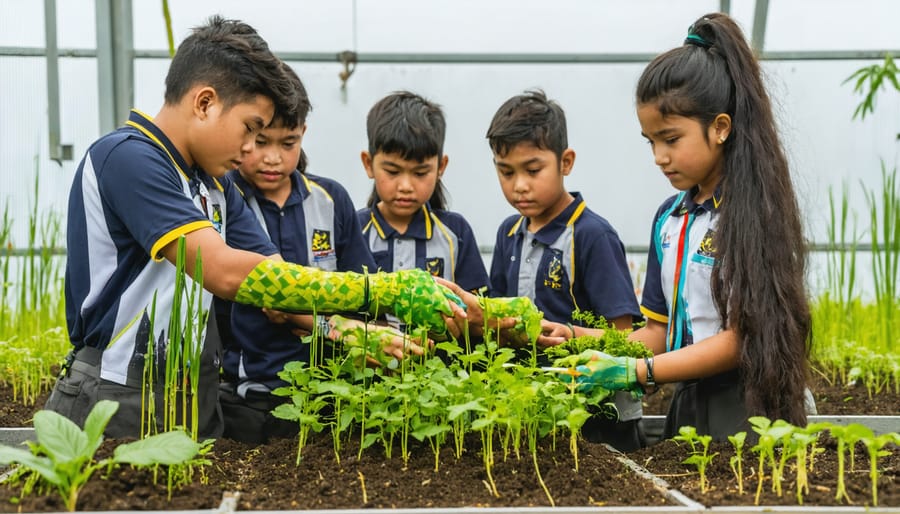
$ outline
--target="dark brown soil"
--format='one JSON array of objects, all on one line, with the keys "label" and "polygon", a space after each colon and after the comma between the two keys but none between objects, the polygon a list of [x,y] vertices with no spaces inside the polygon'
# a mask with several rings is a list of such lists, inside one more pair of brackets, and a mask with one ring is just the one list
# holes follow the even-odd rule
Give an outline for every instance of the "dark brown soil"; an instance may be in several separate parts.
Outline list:
[{"label": "dark brown soil", "polygon": [[[310,509],[535,506],[547,506],[550,502],[537,481],[530,454],[524,452],[519,460],[512,454],[505,460],[498,451],[492,473],[500,497],[495,497],[490,493],[477,439],[467,440],[467,448],[474,448],[457,461],[449,447],[442,449],[439,471],[434,471],[434,458],[428,446],[416,446],[407,465],[396,455],[388,461],[379,449],[369,447],[357,461],[354,441],[345,445],[340,465],[336,461],[330,437],[321,437],[305,448],[300,466],[295,466],[296,440],[282,440],[255,448],[223,439],[216,442],[211,459],[213,463],[205,471],[205,485],[197,478],[191,486],[175,491],[168,502],[164,475],[153,485],[151,472],[121,468],[105,479],[99,474],[91,479],[79,496],[78,510],[191,510],[217,508],[226,492],[240,492],[237,508],[243,510],[301,510]],[[565,440],[559,440],[556,452],[544,445],[538,453],[544,480],[557,506],[656,506],[675,505],[646,480],[638,477],[603,446],[585,442],[580,449],[580,469],[576,472]],[[19,489],[0,488],[0,512],[42,512],[66,510],[57,494],[29,495],[14,504],[9,500]]]},{"label": "dark brown soil", "polygon": [[[192,484],[168,495],[164,473],[160,473],[154,485],[151,471],[121,468],[107,477],[98,472],[85,487],[79,498],[78,510],[188,510],[216,508],[226,493],[239,493],[238,510],[302,510],[306,509],[545,506],[550,503],[537,480],[530,455],[526,452],[518,459],[511,455],[504,461],[497,444],[493,474],[500,497],[490,495],[477,439],[466,442],[470,451],[457,461],[449,446],[443,449],[438,472],[433,471],[434,458],[428,446],[414,446],[409,463],[404,464],[395,448],[393,460],[386,460],[380,448],[368,448],[357,461],[355,440],[347,442],[337,465],[330,437],[321,437],[304,448],[304,458],[299,467],[295,466],[296,440],[282,440],[254,448],[227,440],[217,440],[210,458],[213,464],[197,475]],[[659,506],[671,504],[651,483],[628,470],[614,454],[601,445],[581,442],[580,469],[576,474],[566,440],[559,440],[555,452],[544,446],[538,455],[542,476],[557,506]],[[628,456],[704,505],[753,505],[756,488],[756,457],[746,452],[744,463],[744,495],[737,493],[737,482],[728,464],[732,450],[728,444],[713,447],[719,453],[708,472],[712,488],[703,494],[699,491],[696,471],[682,463],[688,451],[668,441]],[[899,397],[891,392],[869,399],[864,388],[825,387],[822,381],[813,384],[820,414],[898,414]],[[809,479],[810,491],[804,498],[804,505],[842,505],[834,500],[837,473],[833,445],[826,454],[819,455]],[[33,493],[11,504],[21,489],[0,487],[0,512],[42,512],[66,510],[55,492]],[[900,449],[893,447],[891,455],[880,460],[881,477],[879,481],[880,506],[900,506]],[[855,505],[869,505],[871,493],[867,458],[863,449],[856,452],[855,470],[846,474],[848,494]],[[30,417],[45,403],[45,396],[29,408],[8,400],[0,400],[0,426],[30,426]],[[760,505],[796,505],[794,474],[791,470],[783,484],[784,495],[780,498],[770,491],[771,483],[765,483]],[[666,407],[650,407],[651,400],[666,406],[673,388],[665,386],[658,394],[647,397],[646,414],[664,413]],[[0,387],[0,399],[10,392]],[[106,443],[112,449],[115,440]]]},{"label": "dark brown soil", "polygon": [[[739,491],[737,479],[729,464],[734,451],[730,443],[711,443],[710,454],[717,453],[706,472],[710,485],[707,491],[701,493],[699,477],[695,466],[680,463],[689,455],[688,447],[669,441],[664,441],[656,445],[631,453],[629,457],[694,500],[707,505],[754,505],[758,482],[758,456],[745,448],[743,459],[743,495]],[[832,439],[822,444],[826,451],[816,457],[813,469],[808,475],[809,493],[803,494],[803,505],[838,506],[848,503],[835,501],[838,474],[836,444]],[[852,505],[871,506],[871,482],[869,474],[869,460],[864,446],[860,444],[856,449],[854,467],[850,470],[849,457],[845,458],[845,486]],[[900,507],[900,447],[893,446],[887,449],[892,453],[878,460],[879,475],[878,488],[878,507]],[[769,475],[769,466],[765,467],[766,478],[763,482],[759,505],[798,505],[796,493],[796,468],[789,460],[782,483],[782,497],[772,491],[772,483]]]}]

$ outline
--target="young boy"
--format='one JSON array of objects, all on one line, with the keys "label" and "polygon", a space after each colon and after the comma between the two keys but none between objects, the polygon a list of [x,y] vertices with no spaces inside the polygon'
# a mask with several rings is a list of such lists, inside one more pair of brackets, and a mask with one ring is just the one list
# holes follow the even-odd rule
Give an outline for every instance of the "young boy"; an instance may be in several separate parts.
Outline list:
[{"label": "young boy", "polygon": [[[95,141],[78,167],[69,199],[67,242],[68,254],[65,286],[68,330],[73,347],[46,407],[82,424],[94,404],[101,399],[116,399],[121,405],[105,431],[109,437],[140,437],[143,402],[154,398],[142,397],[144,356],[151,341],[159,362],[166,353],[180,238],[185,238],[187,272],[192,273],[198,258],[202,258],[203,306],[208,309],[213,295],[245,303],[291,311],[368,311],[371,303],[402,312],[410,310],[396,291],[415,281],[413,302],[422,303],[445,314],[454,312],[443,290],[427,274],[415,278],[412,273],[368,276],[324,272],[283,262],[230,182],[216,180],[241,163],[257,132],[270,123],[275,111],[296,114],[298,98],[281,64],[252,26],[215,16],[181,43],[166,77],[165,102],[155,120],[135,110],[124,127]],[[217,397],[219,359],[217,346],[204,343],[197,394],[200,404],[197,420],[200,438],[217,437],[223,432]],[[442,317],[415,312],[418,321],[442,330]],[[209,341],[215,340],[215,322],[208,324]],[[185,426],[195,420],[175,420]]]},{"label": "young boy", "polygon": [[[334,180],[306,174],[307,159],[302,147],[302,140],[307,128],[306,121],[311,105],[304,84],[290,68],[285,69],[300,99],[296,117],[287,118],[276,112],[273,122],[257,134],[253,150],[245,155],[239,168],[228,174],[261,225],[286,261],[331,271],[353,271],[376,270],[375,264],[363,238],[352,201],[344,188]],[[220,390],[225,426],[224,436],[245,442],[264,443],[271,437],[294,435],[298,424],[274,418],[269,412],[285,399],[271,395],[272,390],[285,384],[277,375],[288,361],[310,362],[309,345],[301,343],[297,333],[312,334],[315,317],[305,314],[275,313],[249,305],[232,304],[229,328],[232,338],[227,338],[223,363],[224,381]]]},{"label": "young boy", "polygon": [[443,153],[446,120],[439,106],[414,93],[402,91],[385,96],[371,108],[367,117],[368,150],[361,153],[362,164],[369,178],[373,179],[374,185],[367,207],[357,211],[365,238],[380,270],[391,271],[418,268],[458,284],[466,291],[486,292],[488,284],[488,276],[470,225],[460,214],[446,210],[447,202],[441,179],[448,163],[448,156]]},{"label": "young boy", "polygon": [[[496,112],[487,133],[502,191],[506,199],[519,213],[506,219],[498,229],[490,276],[492,296],[523,296],[531,298],[547,320],[562,323],[575,323],[571,316],[576,309],[600,314],[619,329],[630,329],[640,313],[626,261],[624,248],[617,234],[607,221],[587,208],[580,193],[569,193],[564,186],[564,178],[571,173],[575,160],[575,151],[568,147],[565,115],[561,107],[540,91],[530,91],[507,100]],[[643,444],[638,422],[642,414],[640,402],[627,393],[616,394],[619,423],[607,422],[599,417],[588,422],[583,431],[588,438],[601,439],[623,450],[634,449]]]}]

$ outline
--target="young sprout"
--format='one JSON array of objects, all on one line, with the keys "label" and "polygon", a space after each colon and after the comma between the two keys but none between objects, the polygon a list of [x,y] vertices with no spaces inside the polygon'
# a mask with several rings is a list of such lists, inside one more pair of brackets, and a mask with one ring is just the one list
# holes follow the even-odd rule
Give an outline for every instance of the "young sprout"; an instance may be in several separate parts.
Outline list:
[{"label": "young sprout", "polygon": [[736,454],[730,458],[729,463],[732,470],[738,482],[739,495],[744,495],[743,486],[742,454],[747,434],[745,431],[740,431],[733,435],[727,437],[732,444]]}]

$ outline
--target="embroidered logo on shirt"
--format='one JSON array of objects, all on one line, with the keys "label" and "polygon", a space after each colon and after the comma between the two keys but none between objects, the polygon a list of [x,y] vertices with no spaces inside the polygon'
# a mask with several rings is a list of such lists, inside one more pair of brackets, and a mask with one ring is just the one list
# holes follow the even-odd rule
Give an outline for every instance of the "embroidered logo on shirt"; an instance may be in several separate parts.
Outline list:
[{"label": "embroidered logo on shirt", "polygon": [[551,255],[547,271],[547,275],[543,282],[544,286],[552,289],[557,290],[562,288],[562,277],[563,273],[562,258],[562,252],[555,249],[548,249]]},{"label": "embroidered logo on shirt", "polygon": [[444,259],[439,257],[434,258],[426,258],[425,263],[425,268],[427,272],[434,276],[442,277],[444,273]]},{"label": "embroidered logo on shirt", "polygon": [[713,239],[715,232],[713,229],[708,229],[700,243],[697,253],[699,255],[706,257],[714,258],[716,252],[714,246]]},{"label": "embroidered logo on shirt", "polygon": [[331,243],[330,231],[317,229],[313,229],[313,232],[311,242],[311,247],[314,259],[318,261],[336,256],[335,255],[335,251]]},{"label": "embroidered logo on shirt", "polygon": [[668,233],[664,235],[661,245],[663,249],[666,249],[670,247],[671,241],[671,234],[668,234]]},{"label": "embroidered logo on shirt", "polygon": [[220,204],[214,203],[212,206],[212,213],[211,220],[216,231],[221,233],[222,229],[222,213]]}]

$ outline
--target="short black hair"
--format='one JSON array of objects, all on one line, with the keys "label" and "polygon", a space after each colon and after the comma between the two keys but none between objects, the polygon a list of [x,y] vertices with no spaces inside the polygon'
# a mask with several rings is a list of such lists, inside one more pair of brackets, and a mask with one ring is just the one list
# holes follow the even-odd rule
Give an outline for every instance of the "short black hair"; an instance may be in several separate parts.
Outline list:
[{"label": "short black hair", "polygon": [[289,81],[297,96],[296,108],[286,112],[276,110],[271,125],[290,129],[294,129],[305,124],[307,117],[312,110],[312,105],[306,89],[302,81],[292,67],[285,63],[285,73]]},{"label": "short black hair", "polygon": [[560,160],[568,146],[566,120],[564,111],[558,103],[548,99],[543,90],[531,90],[511,98],[504,102],[494,115],[486,135],[493,152],[498,155],[505,155],[515,146],[523,142],[532,143],[538,148],[552,150]]},{"label": "short black hair", "polygon": [[442,157],[446,126],[445,118],[440,106],[414,93],[407,91],[397,91],[379,100],[370,110],[367,117],[367,130],[369,154],[374,157],[377,152],[400,154],[403,159],[422,161],[435,156]]},{"label": "short black hair", "polygon": [[[397,91],[379,100],[370,110],[367,117],[368,151],[373,160],[377,152],[388,154],[399,154],[403,159],[421,162],[436,156],[440,167],[446,128],[446,122],[440,106],[414,93],[407,91]],[[434,209],[443,210],[448,206],[447,192],[439,178],[428,204]],[[374,186],[366,205],[373,208],[380,200]]]},{"label": "short black hair", "polygon": [[259,94],[272,100],[276,112],[291,113],[297,110],[297,95],[285,71],[286,67],[270,50],[266,42],[253,27],[241,21],[231,20],[216,15],[209,18],[206,24],[193,29],[192,33],[180,44],[170,65],[166,78],[165,104],[172,105],[178,103],[191,88],[198,84],[208,85],[214,88],[227,109],[239,103],[251,100]]}]

